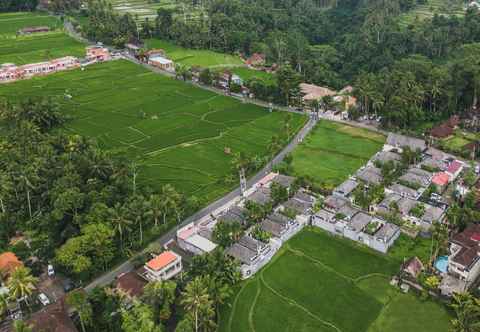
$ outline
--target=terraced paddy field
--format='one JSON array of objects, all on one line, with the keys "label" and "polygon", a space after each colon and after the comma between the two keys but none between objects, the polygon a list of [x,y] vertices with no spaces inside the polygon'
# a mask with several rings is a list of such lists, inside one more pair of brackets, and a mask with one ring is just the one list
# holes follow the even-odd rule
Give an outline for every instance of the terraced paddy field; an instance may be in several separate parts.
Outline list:
[{"label": "terraced paddy field", "polygon": [[152,21],[156,18],[158,9],[164,8],[165,9],[176,10],[176,15],[183,15],[183,11],[185,11],[185,18],[194,19],[200,16],[200,9],[189,6],[184,2],[182,6],[177,0],[109,0],[114,10],[121,14],[129,13],[132,14],[138,23],[142,22],[147,18]]},{"label": "terraced paddy field", "polygon": [[150,39],[144,42],[147,49],[163,49],[166,53],[167,56],[175,62],[187,66],[196,66],[213,68],[216,67],[225,67],[242,65],[243,63],[239,56],[214,52],[209,50],[195,49],[190,49],[181,47],[169,42],[157,39]]},{"label": "terraced paddy field", "polygon": [[405,26],[412,23],[416,20],[422,20],[433,17],[434,14],[445,15],[449,16],[450,15],[461,17],[465,15],[465,1],[461,0],[427,0],[425,4],[418,5],[408,12],[400,16],[400,23]]},{"label": "terraced paddy field", "polygon": [[382,148],[385,138],[383,135],[363,129],[322,120],[318,123],[316,127],[298,147],[292,152],[294,174],[298,176],[309,176],[318,185],[329,187],[333,187],[344,181],[348,176],[353,174],[356,170],[362,166],[378,151]]},{"label": "terraced paddy field", "polygon": [[[0,86],[0,98],[18,99],[30,96],[52,96],[57,98],[74,119],[68,123],[67,130],[95,138],[104,149],[118,149],[141,166],[139,176],[140,182],[156,188],[168,182],[187,195],[195,195],[204,203],[211,202],[236,186],[237,181],[229,182],[227,178],[232,172],[231,160],[233,154],[243,150],[249,156],[263,156],[267,154],[267,147],[271,137],[283,128],[285,113],[278,112],[270,113],[265,109],[197,88],[185,83],[153,73],[135,64],[120,60],[87,67],[84,71],[76,70]],[[300,129],[307,120],[302,116],[294,116],[292,124],[296,130]],[[225,148],[230,148],[231,154],[225,154]]]},{"label": "terraced paddy field", "polygon": [[415,294],[404,294],[389,285],[389,278],[397,272],[402,260],[397,257],[381,255],[347,240],[336,238],[318,229],[307,228],[289,241],[266,267],[252,278],[242,283],[230,302],[222,308],[219,332],[267,332],[272,331],[333,332],[446,332],[450,330],[450,315],[443,306],[433,301],[421,301]]},{"label": "terraced paddy field", "polygon": [[[85,45],[76,41],[63,32],[63,26],[59,19],[55,17],[37,13],[7,13],[5,14],[0,14],[0,64],[5,63],[14,63],[18,65],[39,62],[70,55],[73,56],[85,56]],[[52,30],[51,32],[28,35],[23,36],[17,35],[17,31],[23,28],[34,26],[49,26]]]}]

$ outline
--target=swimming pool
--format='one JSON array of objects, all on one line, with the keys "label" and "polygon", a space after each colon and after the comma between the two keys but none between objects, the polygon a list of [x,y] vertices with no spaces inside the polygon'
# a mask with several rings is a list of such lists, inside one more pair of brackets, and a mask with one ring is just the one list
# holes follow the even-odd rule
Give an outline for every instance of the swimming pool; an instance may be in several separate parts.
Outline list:
[{"label": "swimming pool", "polygon": [[435,268],[442,273],[446,273],[447,272],[448,264],[448,256],[441,256],[439,257],[438,257],[435,263]]}]

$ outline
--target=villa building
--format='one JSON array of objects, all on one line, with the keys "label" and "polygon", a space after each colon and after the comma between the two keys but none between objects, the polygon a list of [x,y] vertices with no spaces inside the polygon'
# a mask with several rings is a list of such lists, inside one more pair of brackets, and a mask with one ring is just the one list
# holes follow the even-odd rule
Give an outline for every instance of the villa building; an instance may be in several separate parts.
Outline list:
[{"label": "villa building", "polygon": [[109,49],[101,45],[96,45],[92,46],[88,46],[86,49],[86,59],[87,61],[100,62],[108,61],[112,59]]},{"label": "villa building", "polygon": [[211,242],[208,238],[204,237],[199,234],[200,228],[192,222],[177,231],[177,242],[180,248],[184,250],[192,253],[196,255],[199,255],[213,251],[217,246],[215,243]]},{"label": "villa building", "polygon": [[173,61],[164,57],[160,55],[153,55],[155,56],[150,56],[148,60],[148,64],[163,70],[170,72],[175,72],[175,66]]},{"label": "villa building", "polygon": [[174,277],[179,274],[182,270],[182,262],[181,257],[172,251],[166,251],[161,254],[147,262],[144,267],[145,271],[143,276],[148,280],[153,281],[159,281],[168,280]]},{"label": "villa building", "polygon": [[448,273],[465,282],[467,287],[473,283],[480,274],[480,225],[476,224],[472,224],[465,229],[464,231],[453,236],[450,240],[450,253],[448,261]]}]

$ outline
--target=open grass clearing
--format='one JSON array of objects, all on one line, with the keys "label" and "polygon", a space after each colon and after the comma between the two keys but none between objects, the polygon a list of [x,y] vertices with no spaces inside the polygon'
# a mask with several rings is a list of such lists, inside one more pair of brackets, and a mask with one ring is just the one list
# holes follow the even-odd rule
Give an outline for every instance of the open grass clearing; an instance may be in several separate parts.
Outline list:
[{"label": "open grass clearing", "polygon": [[385,139],[383,135],[363,129],[322,120],[299,146],[292,152],[293,160],[293,168],[295,175],[302,176],[309,176],[319,185],[325,185],[330,187],[334,187],[342,182],[370,159],[372,155],[381,149]]},{"label": "open grass clearing", "polygon": [[412,24],[416,20],[422,20],[426,19],[431,18],[436,14],[440,15],[453,16],[461,17],[465,15],[465,1],[461,0],[428,0],[423,4],[417,4],[414,8],[400,16],[400,23],[405,26]]},{"label": "open grass clearing", "polygon": [[151,49],[163,49],[168,57],[177,63],[187,66],[214,67],[224,67],[242,65],[243,63],[240,57],[233,55],[220,53],[208,50],[198,49],[190,49],[181,47],[167,41],[156,39],[150,39],[145,41],[146,48]]},{"label": "open grass clearing", "polygon": [[378,332],[418,332],[447,332],[450,328],[450,316],[444,307],[430,300],[422,301],[413,294],[404,294],[389,285],[390,277],[400,265],[397,257],[382,255],[369,249],[330,235],[318,229],[307,228],[287,243],[267,266],[256,275],[242,284],[239,291],[222,310],[219,328],[219,332],[248,331],[258,332],[277,331],[287,331]]},{"label": "open grass clearing", "polygon": [[[99,145],[106,149],[117,149],[140,165],[139,183],[156,188],[168,182],[189,196],[196,195],[204,205],[221,196],[236,186],[237,182],[226,181],[227,176],[232,174],[231,156],[225,153],[226,146],[231,149],[232,154],[243,151],[250,156],[263,156],[267,154],[267,147],[272,136],[281,131],[286,113],[280,112],[270,113],[263,108],[237,101],[149,71],[138,65],[119,60],[87,67],[84,71],[74,70],[0,86],[0,97],[16,100],[33,96],[55,96],[73,119],[67,123],[67,131],[95,138]],[[298,131],[307,120],[302,116],[294,115],[292,123],[293,128]],[[64,97],[70,95],[71,99]]]},{"label": "open grass clearing", "polygon": [[[16,13],[0,14],[0,64],[5,63],[13,63],[20,65],[45,61],[66,56],[72,56],[83,57],[85,54],[85,45],[73,39],[63,32],[63,26],[61,22],[58,18],[44,14],[32,13]],[[34,26],[49,26],[53,31],[45,33],[37,33],[29,35],[18,35],[16,34],[19,29]]]}]

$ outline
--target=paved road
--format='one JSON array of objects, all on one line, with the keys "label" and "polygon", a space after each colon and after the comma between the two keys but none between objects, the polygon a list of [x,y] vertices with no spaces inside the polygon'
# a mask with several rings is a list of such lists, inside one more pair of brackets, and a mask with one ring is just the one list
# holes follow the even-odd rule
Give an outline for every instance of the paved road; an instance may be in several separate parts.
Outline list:
[{"label": "paved road", "polygon": [[[165,244],[169,241],[174,238],[178,229],[192,222],[198,222],[204,217],[209,215],[226,204],[240,197],[241,194],[239,186],[236,189],[189,217],[155,241],[161,245]],[[314,119],[309,119],[305,126],[301,129],[290,143],[278,154],[274,157],[273,162],[264,167],[261,171],[248,180],[247,185],[249,189],[267,174],[271,171],[272,165],[276,165],[281,162],[288,153],[292,152],[295,147],[305,138],[315,125],[317,121]],[[92,291],[97,286],[105,286],[111,283],[119,275],[123,273],[128,272],[134,269],[132,262],[135,257],[131,258],[115,268],[94,280],[84,288],[88,292]]]}]

